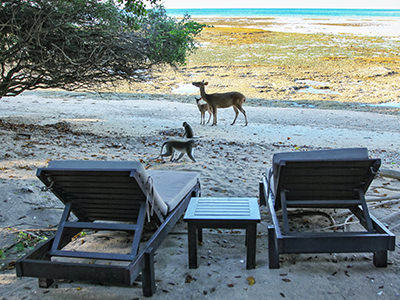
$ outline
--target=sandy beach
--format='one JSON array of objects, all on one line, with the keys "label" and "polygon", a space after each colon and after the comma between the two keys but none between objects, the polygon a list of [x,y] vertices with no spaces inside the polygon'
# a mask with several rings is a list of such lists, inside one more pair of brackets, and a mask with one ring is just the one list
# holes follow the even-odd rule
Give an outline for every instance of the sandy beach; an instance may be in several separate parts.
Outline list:
[{"label": "sandy beach", "polygon": [[[233,126],[229,125],[234,114],[231,109],[220,110],[218,127],[199,125],[200,117],[196,105],[167,101],[162,99],[142,100],[100,100],[95,97],[55,97],[51,95],[29,93],[25,96],[2,100],[0,104],[1,132],[3,144],[1,152],[1,217],[2,249],[8,249],[0,278],[2,299],[142,299],[140,284],[132,288],[99,286],[81,283],[57,283],[58,288],[38,289],[36,280],[28,278],[18,279],[12,266],[13,261],[29,249],[15,250],[20,230],[28,229],[35,234],[51,234],[57,225],[63,207],[54,196],[40,190],[41,185],[35,177],[35,169],[53,159],[139,160],[151,169],[195,170],[201,173],[202,194],[206,196],[258,196],[258,179],[270,164],[273,153],[285,151],[300,151],[327,148],[354,147],[364,146],[369,148],[371,157],[380,157],[383,161],[382,167],[399,170],[400,156],[398,150],[400,145],[399,116],[367,112],[269,107],[246,107],[250,124],[244,128],[242,118]],[[156,276],[158,289],[154,299],[220,299],[229,295],[233,298],[278,299],[282,298],[295,299],[302,297],[333,299],[360,299],[373,295],[382,299],[395,299],[399,296],[398,279],[400,256],[399,249],[389,255],[390,263],[387,269],[376,269],[371,262],[372,254],[285,255],[281,270],[268,270],[267,237],[268,212],[262,207],[262,222],[258,227],[256,270],[245,270],[244,258],[243,231],[206,231],[204,246],[200,247],[200,268],[189,271],[187,264],[186,226],[181,222],[156,254]],[[194,154],[198,162],[194,163],[187,158],[177,163],[155,161],[161,144],[167,137],[180,136],[183,132],[181,124],[184,119],[191,125],[199,138]],[[372,213],[383,220],[397,235],[400,231],[398,200],[379,207],[379,202],[370,202]],[[369,199],[377,199],[399,194],[400,182],[394,179],[377,177],[368,195]],[[85,240],[101,247],[101,239],[86,236]],[[322,219],[308,220],[305,215],[302,221],[325,225]],[[253,276],[257,282],[250,287],[247,278]],[[114,248],[123,247],[115,236]],[[345,217],[339,216],[337,224]]]},{"label": "sandy beach", "polygon": [[[59,282],[47,289],[40,289],[35,278],[16,278],[14,264],[17,259],[28,252],[38,241],[53,234],[62,212],[63,205],[53,194],[41,190],[42,185],[35,175],[36,169],[55,159],[138,160],[149,168],[199,171],[203,196],[220,197],[258,197],[258,179],[271,165],[272,154],[281,152],[353,147],[368,147],[371,158],[382,158],[382,168],[400,171],[400,115],[397,106],[377,107],[368,105],[383,102],[398,103],[400,95],[398,49],[390,48],[393,59],[382,62],[365,55],[364,60],[353,58],[325,60],[325,65],[312,64],[307,59],[299,65],[299,60],[283,65],[283,61],[261,65],[252,61],[235,63],[231,56],[229,64],[224,64],[221,57],[209,53],[226,53],[226,45],[211,42],[224,27],[214,27],[204,32],[201,41],[207,46],[191,56],[187,66],[174,70],[169,68],[161,70],[148,82],[121,86],[118,91],[125,93],[100,95],[81,92],[36,91],[0,100],[0,133],[2,144],[0,151],[0,268],[0,299],[143,299],[140,280],[132,287],[104,286],[78,282]],[[199,269],[188,269],[186,223],[180,222],[157,251],[155,267],[157,290],[154,299],[399,299],[400,249],[400,180],[377,175],[366,196],[371,213],[396,234],[396,250],[389,253],[388,268],[374,268],[371,253],[282,255],[281,269],[275,270],[268,269],[267,227],[269,222],[268,209],[261,207],[262,222],[258,225],[256,269],[246,270],[244,232],[239,230],[205,230],[203,245],[199,247]],[[218,126],[200,125],[200,114],[193,98],[199,92],[190,85],[193,80],[210,80],[209,92],[239,90],[247,96],[245,107],[250,123],[244,127],[244,118],[240,114],[235,125],[230,125],[234,117],[232,108],[218,110]],[[185,157],[180,163],[157,160],[161,145],[167,138],[182,136],[184,120],[191,125],[197,137],[194,153],[196,164]],[[127,236],[98,233],[79,237],[71,247],[75,249],[89,244],[98,249],[124,249]],[[299,214],[298,222],[311,228],[329,226],[327,220],[320,215]],[[302,93],[298,91],[312,86],[308,80],[330,83],[315,88],[323,91],[332,90],[340,93]],[[337,210],[332,214],[337,225],[350,220],[350,214],[343,210]],[[308,40],[313,42],[324,37],[329,45],[332,35],[315,33],[319,36],[309,36]],[[278,32],[276,39],[284,37],[298,38],[297,34]],[[398,40],[381,37],[386,48],[390,40],[397,46]],[[248,44],[238,35],[245,52]],[[358,224],[352,224],[342,228],[358,229]],[[259,35],[272,38],[270,30]],[[347,36],[347,41],[359,39]],[[368,35],[359,38],[370,40]],[[377,71],[371,78],[371,70]]]}]

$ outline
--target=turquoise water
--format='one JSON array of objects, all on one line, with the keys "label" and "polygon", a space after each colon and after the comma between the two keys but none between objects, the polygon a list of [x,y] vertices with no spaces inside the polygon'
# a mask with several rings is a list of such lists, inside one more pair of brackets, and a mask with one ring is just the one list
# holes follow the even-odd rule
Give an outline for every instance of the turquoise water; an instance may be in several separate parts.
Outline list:
[{"label": "turquoise water", "polygon": [[291,8],[236,8],[202,8],[200,9],[167,9],[167,14],[171,16],[181,16],[188,14],[193,17],[198,16],[219,16],[223,17],[227,16],[238,17],[262,17],[266,16],[301,17],[322,17],[320,16],[330,17],[400,17],[400,9],[337,9]]}]

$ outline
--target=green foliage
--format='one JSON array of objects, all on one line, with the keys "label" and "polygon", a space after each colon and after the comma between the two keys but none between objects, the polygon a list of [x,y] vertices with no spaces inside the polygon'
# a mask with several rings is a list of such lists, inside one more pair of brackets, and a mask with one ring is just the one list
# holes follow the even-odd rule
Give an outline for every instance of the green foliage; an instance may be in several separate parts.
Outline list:
[{"label": "green foliage", "polygon": [[145,4],[155,5],[160,0],[5,0],[0,3],[0,96],[15,96],[26,90],[32,90],[38,88],[60,88],[68,90],[83,89],[97,89],[120,80],[140,80],[146,77],[144,70],[150,71],[152,65],[166,63],[174,65],[184,63],[186,59],[186,55],[195,49],[194,37],[204,26],[190,20],[188,16],[179,21],[167,16],[164,8],[158,7],[153,10],[145,10]]},{"label": "green foliage", "polygon": [[22,252],[25,248],[25,246],[23,242],[20,242],[15,245],[15,250],[18,252]]},{"label": "green foliage", "polygon": [[0,249],[0,259],[5,259],[6,257],[3,249]]},{"label": "green foliage", "polygon": [[116,0],[116,1],[123,9],[125,13],[124,14],[123,13],[126,24],[126,28],[130,30],[138,30],[140,27],[138,20],[139,18],[144,16],[147,14],[146,3],[147,3],[151,6],[153,6],[157,4],[161,0],[142,0],[144,1],[138,0]]},{"label": "green foliage", "polygon": [[34,247],[39,243],[47,240],[48,238],[45,236],[40,236],[26,232],[24,232],[20,231],[17,238],[18,242],[15,246],[15,250],[18,252],[22,252],[26,248],[31,249]]},{"label": "green foliage", "polygon": [[148,11],[145,17],[141,20],[140,25],[145,35],[149,40],[151,51],[149,57],[153,62],[165,62],[173,65],[185,63],[187,54],[193,52],[196,48],[196,43],[194,37],[199,34],[206,25],[197,23],[190,19],[190,16],[186,15],[180,20],[167,16],[166,11],[163,6],[158,6],[155,8]]}]

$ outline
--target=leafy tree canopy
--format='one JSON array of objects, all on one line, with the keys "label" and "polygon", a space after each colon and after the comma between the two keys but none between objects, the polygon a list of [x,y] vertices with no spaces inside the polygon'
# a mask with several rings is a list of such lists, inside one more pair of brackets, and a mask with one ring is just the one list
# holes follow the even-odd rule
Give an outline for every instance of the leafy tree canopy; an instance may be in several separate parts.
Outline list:
[{"label": "leafy tree canopy", "polygon": [[[3,0],[0,4],[0,97],[17,95],[26,90],[41,88],[60,88],[68,90],[83,89],[94,89],[121,80],[141,80],[154,64],[168,64],[175,65],[184,63],[188,54],[196,49],[194,37],[203,29],[204,25],[195,22],[187,16],[179,20],[167,16],[164,7],[156,5],[159,0],[117,0],[113,1],[77,0]],[[145,8],[146,3],[154,6],[149,10]]]}]

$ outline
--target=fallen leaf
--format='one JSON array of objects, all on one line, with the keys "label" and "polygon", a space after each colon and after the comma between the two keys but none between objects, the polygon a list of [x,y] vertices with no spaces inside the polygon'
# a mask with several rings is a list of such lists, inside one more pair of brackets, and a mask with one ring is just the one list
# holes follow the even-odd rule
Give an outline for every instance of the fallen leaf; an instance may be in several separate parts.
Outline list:
[{"label": "fallen leaf", "polygon": [[248,278],[247,276],[248,285],[253,286],[255,283],[255,278],[253,276],[249,276]]},{"label": "fallen leaf", "polygon": [[287,278],[283,278],[282,281],[287,282],[291,282],[291,280]]},{"label": "fallen leaf", "polygon": [[185,278],[185,283],[190,283],[194,280],[196,280],[189,274],[187,274]]}]

